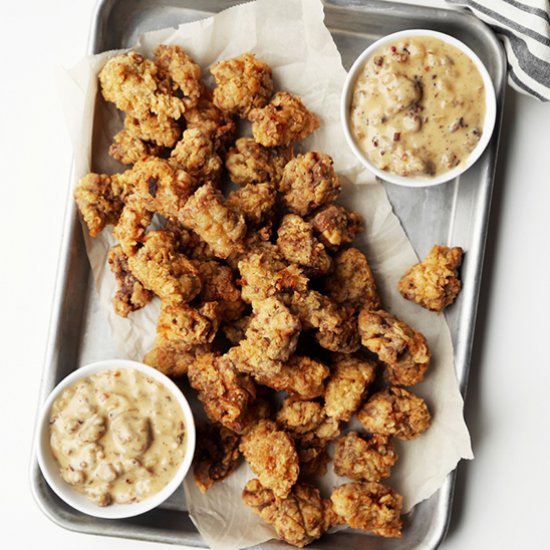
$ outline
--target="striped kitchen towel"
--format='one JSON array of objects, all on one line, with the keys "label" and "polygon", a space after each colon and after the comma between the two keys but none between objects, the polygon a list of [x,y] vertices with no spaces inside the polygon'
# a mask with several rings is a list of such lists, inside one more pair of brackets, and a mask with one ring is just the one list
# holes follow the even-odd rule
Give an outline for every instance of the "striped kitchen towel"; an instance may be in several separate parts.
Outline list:
[{"label": "striped kitchen towel", "polygon": [[469,8],[477,17],[492,27],[503,40],[508,59],[509,81],[510,85],[519,91],[530,95],[542,101],[550,101],[550,0],[447,0],[448,3]]}]

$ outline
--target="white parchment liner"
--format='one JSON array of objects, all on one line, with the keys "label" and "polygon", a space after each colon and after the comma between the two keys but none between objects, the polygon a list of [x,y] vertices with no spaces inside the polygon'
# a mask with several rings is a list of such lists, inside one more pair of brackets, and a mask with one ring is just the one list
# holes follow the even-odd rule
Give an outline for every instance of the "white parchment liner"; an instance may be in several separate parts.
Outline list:
[{"label": "white parchment liner", "polygon": [[[444,315],[429,312],[403,299],[396,290],[398,278],[418,259],[390,205],[384,190],[359,164],[346,145],[339,121],[339,99],[346,74],[335,44],[323,21],[323,8],[320,0],[256,0],[227,10],[207,19],[149,33],[141,37],[136,49],[149,57],[158,43],[179,44],[200,64],[206,77],[211,63],[250,51],[272,65],[276,90],[287,90],[300,96],[307,107],[321,116],[321,128],[300,146],[305,150],[318,150],[331,154],[339,173],[345,181],[342,202],[360,212],[366,219],[367,228],[356,244],[366,253],[380,289],[384,307],[422,332],[427,338],[433,358],[428,375],[413,391],[426,399],[433,414],[433,425],[417,440],[398,444],[399,459],[389,483],[403,494],[405,512],[434,493],[461,458],[472,458],[469,434],[463,419],[463,403],[455,376],[451,338]],[[111,173],[125,169],[106,155],[112,137],[121,126],[121,116],[113,107],[96,100],[98,71],[114,51],[86,58],[72,70],[61,73],[59,81],[75,152],[75,181],[91,170]],[[240,496],[244,484],[252,475],[244,464],[231,476],[202,495],[189,478],[184,484],[190,514],[205,540],[212,548],[229,550],[258,544],[272,538],[273,532],[243,505]],[[153,343],[159,308],[158,301],[124,319],[114,314],[110,301],[115,291],[114,279],[107,266],[107,253],[114,241],[108,229],[94,239],[86,238],[86,245],[101,303],[105,310],[119,357],[140,360]],[[341,481],[332,472],[323,479],[322,489],[326,494]]]}]

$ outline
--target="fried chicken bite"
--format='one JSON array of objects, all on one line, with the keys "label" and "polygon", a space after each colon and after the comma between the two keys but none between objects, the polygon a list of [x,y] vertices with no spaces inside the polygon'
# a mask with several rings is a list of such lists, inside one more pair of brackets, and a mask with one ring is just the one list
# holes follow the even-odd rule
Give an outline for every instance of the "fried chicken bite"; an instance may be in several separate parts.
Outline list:
[{"label": "fried chicken bite", "polygon": [[234,346],[238,346],[241,341],[244,340],[245,336],[246,329],[247,329],[251,319],[251,315],[247,315],[240,318],[222,325],[222,329],[225,336],[228,341]]},{"label": "fried chicken bite", "polygon": [[149,303],[154,295],[151,291],[146,289],[135,277],[131,272],[128,263],[128,258],[119,245],[112,247],[109,252],[108,259],[109,266],[115,277],[117,285],[117,290],[112,301],[115,313],[123,317],[127,317],[129,313],[140,309]]},{"label": "fried chicken bite", "polygon": [[152,147],[156,146],[161,147],[172,148],[181,137],[182,131],[175,119],[162,117],[151,113],[137,117],[130,113],[125,116],[124,125],[124,130],[130,138],[137,139],[147,143]]},{"label": "fried chicken bite", "polygon": [[320,346],[330,351],[346,353],[353,353],[360,348],[356,317],[344,308],[340,308],[327,297],[316,291],[311,290],[303,292],[293,292],[289,297],[289,308],[301,321],[304,329],[317,329],[315,337]]},{"label": "fried chicken bite", "polygon": [[357,418],[368,432],[385,436],[394,436],[400,439],[409,440],[416,438],[430,426],[431,420],[431,415],[424,400],[409,391],[399,387],[392,386],[373,395],[369,399],[357,414]]},{"label": "fried chicken bite", "polygon": [[210,345],[197,346],[188,351],[184,350],[174,342],[164,341],[161,342],[157,337],[154,347],[142,358],[144,363],[155,368],[161,372],[172,378],[179,378],[186,375],[191,364],[195,362],[198,357],[210,351]]},{"label": "fried chicken bite", "polygon": [[270,66],[250,53],[245,53],[239,57],[227,60],[223,60],[213,65],[209,70],[217,83],[213,93],[214,104],[223,111],[246,118],[252,109],[266,106],[273,92],[272,70]]},{"label": "fried chicken bite", "polygon": [[112,158],[125,165],[131,165],[141,160],[144,160],[151,156],[157,156],[161,153],[161,148],[155,144],[148,142],[142,140],[129,134],[127,130],[122,130],[113,137],[113,142],[109,148],[109,154]]},{"label": "fried chicken bite", "polygon": [[440,312],[454,302],[461,288],[461,284],[458,271],[462,263],[463,251],[461,247],[450,247],[438,245],[434,245],[428,255],[422,262],[412,266],[406,274],[399,281],[398,288],[403,297],[416,303],[429,310]]},{"label": "fried chicken bite", "polygon": [[240,434],[249,426],[250,420],[248,412],[256,396],[256,387],[249,376],[238,372],[227,355],[221,356],[211,353],[207,353],[197,358],[188,368],[188,377],[190,384],[198,393],[198,398],[202,403],[207,416],[214,422],[218,422],[230,430]]},{"label": "fried chicken bite", "polygon": [[325,411],[328,416],[341,421],[349,421],[354,413],[358,410],[362,402],[375,378],[376,372],[376,364],[372,361],[355,355],[335,354],[333,358],[331,376],[326,385],[325,398]]},{"label": "fried chicken bite", "polygon": [[183,102],[178,98],[161,90],[160,81],[156,64],[133,50],[113,57],[109,59],[99,73],[99,79],[103,96],[106,100],[114,103],[118,109],[124,112],[133,114],[136,118],[141,118],[153,113],[167,118],[178,119],[184,110]]},{"label": "fried chicken bite", "polygon": [[293,156],[292,147],[263,147],[252,138],[242,137],[237,140],[232,148],[228,150],[225,159],[225,165],[232,181],[238,185],[257,184],[267,182],[277,186],[282,176],[284,167]]},{"label": "fried chicken bite", "polygon": [[285,432],[278,429],[276,423],[270,420],[262,419],[252,426],[250,430],[242,436],[239,448],[245,458],[249,464],[251,469],[258,477],[261,484],[266,488],[271,489],[276,497],[283,498],[287,497],[298,478],[299,472],[298,458],[292,438]]},{"label": "fried chicken bite", "polygon": [[256,375],[256,380],[261,384],[269,387],[277,391],[285,391],[291,395],[301,399],[311,399],[323,395],[324,391],[324,383],[330,372],[329,368],[322,363],[306,356],[293,355],[281,368],[279,373],[270,375],[264,374],[260,375]]},{"label": "fried chicken bite", "polygon": [[233,472],[239,463],[240,456],[239,445],[241,437],[223,426],[212,424],[203,424],[198,427],[196,439],[197,443],[193,460],[193,470],[195,483],[203,494],[216,482],[223,480]]},{"label": "fried chicken bite", "polygon": [[95,237],[108,225],[116,225],[123,208],[123,203],[118,195],[113,188],[113,177],[103,174],[90,173],[80,179],[74,191],[74,196],[77,206],[86,225],[90,236]]},{"label": "fried chicken bite", "polygon": [[299,216],[294,214],[288,214],[283,217],[277,233],[277,245],[281,253],[288,262],[297,264],[303,267],[306,274],[311,277],[321,276],[329,272],[332,267],[332,259],[327,253],[323,244],[316,239],[313,234],[313,227]]},{"label": "fried chicken bite", "polygon": [[279,185],[279,191],[283,196],[283,202],[291,211],[301,216],[306,216],[318,208],[329,203],[337,198],[341,189],[340,181],[333,167],[333,160],[329,155],[313,151],[304,154],[300,154],[286,164]]},{"label": "fried chicken bite", "polygon": [[251,227],[258,228],[266,225],[270,226],[274,215],[274,210],[276,199],[276,192],[274,187],[268,183],[260,183],[258,184],[248,184],[237,190],[230,193],[227,197],[225,204],[228,207],[243,215],[249,228]]},{"label": "fried chicken bite", "polygon": [[316,401],[295,399],[289,397],[284,400],[276,418],[277,422],[284,430],[298,434],[302,434],[316,430],[326,418],[322,404]]},{"label": "fried chicken bite", "polygon": [[271,100],[265,107],[252,109],[248,114],[248,118],[252,125],[252,131],[254,140],[265,147],[285,147],[295,141],[304,139],[321,126],[318,116],[308,110],[304,105],[299,97],[284,91],[276,93]]},{"label": "fried chicken bite", "polygon": [[362,344],[373,353],[377,354],[379,358],[385,365],[384,375],[387,381],[392,384],[409,386],[419,383],[424,377],[430,361],[430,354],[426,340],[423,335],[389,313],[382,310],[372,311],[364,309],[359,313],[358,324]]},{"label": "fried chicken bite", "polygon": [[201,90],[201,80],[200,82],[201,71],[200,66],[192,60],[190,56],[180,47],[176,45],[167,45],[161,44],[154,51],[156,65],[164,76],[168,76],[175,85],[181,92],[183,96],[182,101],[186,109],[196,106]]},{"label": "fried chicken bite", "polygon": [[201,289],[201,280],[198,271],[187,258],[176,250],[174,235],[167,230],[150,231],[144,238],[142,247],[138,248],[137,252],[128,258],[128,264],[132,273],[147,289],[152,291],[163,300],[174,303],[180,303],[189,302],[198,295]]},{"label": "fried chicken bite", "polygon": [[338,304],[349,306],[356,310],[363,308],[370,310],[377,310],[380,306],[380,301],[373,275],[365,255],[356,248],[348,248],[338,252],[334,257],[334,271],[327,276],[324,282],[325,291],[330,298]]},{"label": "fried chicken bite", "polygon": [[390,477],[392,468],[398,457],[388,436],[374,434],[369,437],[363,437],[356,432],[349,432],[337,440],[334,455],[334,468],[337,475],[344,476],[357,481],[366,481],[377,482]]},{"label": "fried chicken bite", "polygon": [[181,210],[179,219],[184,226],[196,232],[210,247],[217,257],[226,258],[240,247],[246,233],[246,226],[243,216],[235,212],[223,204],[223,195],[208,183],[198,188]]},{"label": "fried chicken bite", "polygon": [[343,206],[331,204],[315,212],[309,220],[319,239],[329,250],[335,250],[345,244],[351,243],[354,239],[364,228],[364,221],[361,215],[355,212],[346,210]]},{"label": "fried chicken bite", "polygon": [[119,240],[123,252],[129,257],[134,255],[142,244],[147,230],[152,221],[153,215],[146,207],[145,203],[136,196],[131,196],[125,203],[119,218],[113,230],[113,236]]},{"label": "fried chicken bite", "polygon": [[209,181],[215,184],[220,180],[223,165],[221,159],[215,150],[215,144],[211,136],[199,128],[188,128],[183,133],[182,137],[170,154],[170,161],[177,169],[182,170],[198,181]]},{"label": "fried chicken bite", "polygon": [[199,297],[202,302],[218,302],[221,317],[224,322],[231,322],[240,318],[245,310],[245,304],[241,298],[241,294],[235,283],[235,279],[231,268],[216,261],[211,260],[207,261],[197,261],[193,262],[197,268],[201,277],[202,285],[201,291]]},{"label": "fried chicken bite", "polygon": [[233,144],[236,131],[235,123],[231,117],[216,107],[212,100],[212,91],[202,83],[199,99],[195,107],[186,109],[183,115],[185,119],[187,129],[199,129],[207,134],[213,139],[216,152],[221,153],[227,150],[228,147]]},{"label": "fried chicken bite", "polygon": [[248,481],[243,491],[242,497],[244,502],[267,523],[273,525],[278,537],[292,545],[302,548],[320,537],[332,526],[341,522],[334,512],[330,501],[321,498],[318,489],[309,484],[301,483],[296,484],[288,496],[283,499],[277,497],[271,489],[264,487],[258,479],[253,479]]},{"label": "fried chicken bite", "polygon": [[335,513],[342,518],[350,527],[371,532],[382,537],[393,538],[401,537],[402,522],[400,517],[402,509],[402,497],[392,489],[379,483],[373,482],[354,482],[342,485],[333,490],[331,499]]}]

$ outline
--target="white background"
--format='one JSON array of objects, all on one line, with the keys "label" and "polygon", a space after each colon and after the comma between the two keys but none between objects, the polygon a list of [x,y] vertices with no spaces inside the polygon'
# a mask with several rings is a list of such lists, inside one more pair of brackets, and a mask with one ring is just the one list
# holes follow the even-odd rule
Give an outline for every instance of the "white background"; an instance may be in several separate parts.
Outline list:
[{"label": "white background", "polygon": [[[547,547],[550,477],[548,428],[550,424],[549,390],[550,386],[549,260],[550,216],[550,104],[542,104],[508,90],[499,161],[466,412],[477,459],[460,465],[451,525],[443,550],[537,548]],[[41,512],[31,497],[28,475],[32,438],[71,161],[71,148],[53,78],[54,65],[72,66],[85,54],[90,20],[96,0],[28,0],[24,2],[0,2],[0,75],[0,191],[0,284],[4,304],[0,307],[2,366],[0,409],[2,421],[0,547],[9,548],[101,549],[159,549],[167,546],[76,534],[54,525]]]}]

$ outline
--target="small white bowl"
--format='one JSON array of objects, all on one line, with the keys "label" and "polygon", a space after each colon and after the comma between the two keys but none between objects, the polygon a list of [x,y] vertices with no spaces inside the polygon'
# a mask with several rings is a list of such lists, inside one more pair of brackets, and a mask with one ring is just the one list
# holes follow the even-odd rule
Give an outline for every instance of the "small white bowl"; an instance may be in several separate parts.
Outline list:
[{"label": "small white bowl", "polygon": [[[114,519],[135,516],[146,512],[156,507],[169,497],[182,483],[191,465],[194,453],[196,436],[194,419],[189,405],[184,395],[172,380],[154,368],[130,360],[107,360],[90,364],[76,370],[60,382],[52,391],[41,408],[37,425],[35,446],[39,466],[48,484],[59,497],[75,509],[91,516]],[[158,492],[139,502],[127,504],[112,504],[103,507],[95,504],[84,495],[78,492],[62,479],[59,470],[59,465],[52,452],[50,445],[50,436],[49,421],[51,408],[55,400],[68,388],[80,380],[102,371],[124,369],[136,370],[154,379],[164,386],[176,400],[183,413],[186,435],[186,448],[184,457],[174,476],[166,486]]]},{"label": "small white bowl", "polygon": [[[356,156],[367,169],[383,180],[402,186],[415,187],[433,186],[454,179],[471,167],[482,154],[489,142],[494,128],[496,117],[496,98],[493,84],[487,69],[477,55],[467,46],[462,42],[453,37],[443,33],[426,29],[414,29],[396,32],[383,37],[373,43],[356,59],[348,73],[341,97],[340,114],[346,141]],[[485,89],[485,115],[482,135],[478,143],[466,160],[451,170],[434,177],[408,177],[395,174],[380,169],[370,161],[358,146],[350,130],[349,117],[350,105],[356,80],[368,58],[380,48],[400,39],[414,36],[424,36],[437,38],[446,43],[457,48],[471,59],[481,75]]]}]

